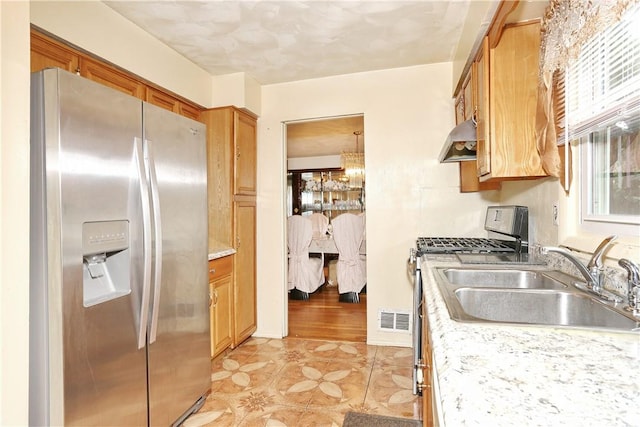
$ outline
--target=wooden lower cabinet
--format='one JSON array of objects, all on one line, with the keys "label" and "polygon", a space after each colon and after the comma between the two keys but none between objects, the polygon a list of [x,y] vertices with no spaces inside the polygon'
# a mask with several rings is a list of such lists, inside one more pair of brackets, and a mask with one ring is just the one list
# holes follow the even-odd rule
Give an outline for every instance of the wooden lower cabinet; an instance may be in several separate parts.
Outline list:
[{"label": "wooden lower cabinet", "polygon": [[233,255],[223,257],[209,261],[210,310],[211,357],[213,358],[232,345],[233,284]]},{"label": "wooden lower cabinet", "polygon": [[234,283],[234,345],[237,345],[251,336],[257,330],[256,296],[256,206],[255,197],[245,197],[237,196],[234,205],[234,231],[236,252],[235,256]]}]

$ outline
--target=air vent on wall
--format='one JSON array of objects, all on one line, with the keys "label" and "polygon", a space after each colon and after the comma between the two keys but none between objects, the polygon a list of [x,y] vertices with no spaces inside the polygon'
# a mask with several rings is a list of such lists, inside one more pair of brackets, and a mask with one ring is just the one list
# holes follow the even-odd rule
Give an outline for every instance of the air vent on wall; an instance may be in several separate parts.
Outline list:
[{"label": "air vent on wall", "polygon": [[393,331],[410,332],[411,318],[411,313],[408,311],[398,310],[380,309],[378,315],[378,320],[379,330],[388,331]]}]

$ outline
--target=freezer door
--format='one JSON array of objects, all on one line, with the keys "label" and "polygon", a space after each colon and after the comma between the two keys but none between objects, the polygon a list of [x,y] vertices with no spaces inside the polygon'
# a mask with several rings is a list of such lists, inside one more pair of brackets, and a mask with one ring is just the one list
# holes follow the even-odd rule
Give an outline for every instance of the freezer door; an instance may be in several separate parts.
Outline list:
[{"label": "freezer door", "polygon": [[210,348],[208,294],[208,237],[206,147],[206,129],[203,124],[144,103],[144,135],[151,186],[152,197],[159,206],[155,206],[154,221],[154,243],[152,308],[149,327],[149,398],[150,426],[169,426],[210,389]]},{"label": "freezer door", "polygon": [[39,132],[35,132],[32,145],[41,147],[45,157],[44,168],[31,171],[43,184],[31,201],[41,204],[41,208],[34,207],[34,212],[41,212],[32,222],[41,224],[41,235],[31,235],[32,242],[46,241],[41,258],[32,257],[32,270],[42,271],[31,283],[31,292],[49,297],[41,306],[48,313],[32,317],[32,336],[45,336],[33,350],[32,364],[39,363],[45,367],[41,385],[47,389],[40,416],[31,418],[30,423],[39,425],[38,418],[50,425],[107,426],[142,426],[147,424],[146,379],[146,351],[138,345],[139,329],[144,326],[140,313],[142,296],[140,286],[143,280],[142,217],[139,171],[133,141],[142,138],[142,102],[136,99],[64,71],[50,69],[33,79],[34,84],[42,86],[40,99],[35,100],[33,107],[40,112]]}]

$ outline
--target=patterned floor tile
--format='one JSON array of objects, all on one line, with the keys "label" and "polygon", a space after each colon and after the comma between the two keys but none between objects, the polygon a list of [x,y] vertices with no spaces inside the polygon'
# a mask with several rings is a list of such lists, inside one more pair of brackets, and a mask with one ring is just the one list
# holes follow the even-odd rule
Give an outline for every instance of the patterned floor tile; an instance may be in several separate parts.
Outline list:
[{"label": "patterned floor tile", "polygon": [[212,361],[211,394],[200,411],[185,421],[184,427],[233,426],[251,427],[274,426],[341,426],[345,413],[352,411],[419,419],[421,415],[421,399],[412,394],[411,375],[412,357],[410,348],[372,346],[361,343],[295,339],[273,339],[251,338],[236,348],[225,352]]}]

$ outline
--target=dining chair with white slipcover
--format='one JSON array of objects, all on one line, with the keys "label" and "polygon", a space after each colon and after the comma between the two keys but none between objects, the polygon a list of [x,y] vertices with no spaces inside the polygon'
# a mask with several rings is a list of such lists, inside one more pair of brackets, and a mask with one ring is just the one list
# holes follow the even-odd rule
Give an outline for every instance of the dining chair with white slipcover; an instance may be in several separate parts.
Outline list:
[{"label": "dining chair with white slipcover", "polygon": [[338,288],[340,295],[340,301],[345,302],[359,302],[359,294],[366,284],[366,257],[360,253],[360,247],[364,238],[365,225],[363,216],[356,215],[349,213],[343,213],[332,220],[333,236],[338,252],[337,275]]},{"label": "dining chair with white slipcover", "polygon": [[312,223],[309,218],[298,215],[291,215],[287,221],[287,238],[289,254],[288,277],[288,288],[290,297],[297,299],[309,299],[309,294],[316,291],[325,281],[324,272],[324,255],[320,258],[309,258],[309,248],[312,238]]},{"label": "dining chair with white slipcover", "polygon": [[323,239],[327,237],[326,234],[328,229],[329,223],[329,219],[324,215],[320,213],[312,213],[309,217],[312,223],[312,239]]}]

